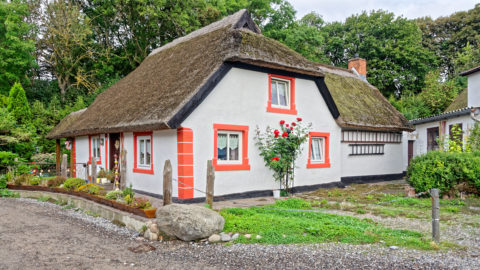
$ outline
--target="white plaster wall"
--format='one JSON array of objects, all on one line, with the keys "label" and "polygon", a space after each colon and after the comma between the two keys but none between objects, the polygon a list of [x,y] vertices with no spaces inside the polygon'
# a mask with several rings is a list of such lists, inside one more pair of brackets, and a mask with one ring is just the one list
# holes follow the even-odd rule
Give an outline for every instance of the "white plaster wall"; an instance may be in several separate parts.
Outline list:
[{"label": "white plaster wall", "polygon": [[468,75],[468,107],[480,107],[480,72],[477,72],[470,75]]},{"label": "white plaster wall", "polygon": [[[177,165],[177,145],[176,130],[163,130],[161,131],[154,131],[152,137],[153,154],[152,152],[154,174],[149,174],[133,172],[134,162],[133,137],[133,133],[124,133],[124,147],[127,152],[127,164],[126,168],[127,176],[127,185],[131,184],[134,189],[148,192],[156,194],[163,194],[163,171],[165,160],[170,159],[172,166],[172,176],[176,179],[178,174]],[[178,185],[176,181],[173,181],[172,186],[172,194],[176,198],[178,194]]]},{"label": "white plaster wall", "polygon": [[348,143],[341,143],[342,153],[342,177],[355,176],[380,175],[387,174],[396,174],[401,173],[405,170],[403,159],[403,143],[385,143],[384,150],[384,155],[350,156],[351,148]]},{"label": "white plaster wall", "polygon": [[[301,79],[295,79],[296,103],[298,115],[292,115],[266,112],[268,96],[268,74],[259,72],[233,68],[223,79],[208,96],[182,124],[182,126],[193,130],[194,143],[194,184],[197,189],[205,190],[206,180],[206,168],[207,160],[213,159],[214,151],[213,124],[228,124],[249,126],[248,142],[248,154],[250,170],[227,171],[217,171],[215,181],[215,195],[229,194],[257,190],[266,190],[278,188],[279,184],[274,182],[271,171],[265,167],[254,140],[256,125],[263,132],[267,126],[274,128],[279,128],[279,121],[284,120],[288,123],[293,122],[298,117],[303,118],[305,123],[312,122],[311,131],[320,132],[330,132],[330,154],[331,168],[323,168],[307,169],[308,143],[304,145],[302,154],[297,161],[295,172],[295,185],[299,186],[319,184],[340,181],[341,172],[340,129],[331,115],[318,89],[313,81]],[[194,197],[204,197],[202,193],[195,191]]]}]

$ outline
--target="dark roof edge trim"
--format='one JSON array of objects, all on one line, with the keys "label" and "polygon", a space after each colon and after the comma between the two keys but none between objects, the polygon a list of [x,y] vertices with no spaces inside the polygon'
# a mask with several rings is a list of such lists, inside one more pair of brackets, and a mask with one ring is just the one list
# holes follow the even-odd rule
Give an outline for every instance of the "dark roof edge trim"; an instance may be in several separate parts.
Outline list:
[{"label": "dark roof edge trim", "polygon": [[456,111],[450,112],[445,113],[429,117],[411,120],[410,119],[409,124],[415,125],[425,123],[436,121],[449,119],[458,116],[467,115],[471,113],[471,108],[465,108]]},{"label": "dark roof edge trim", "polygon": [[199,90],[179,111],[169,120],[167,124],[171,129],[175,129],[179,127],[184,120],[196,109],[211,92],[215,87],[231,69],[232,67],[230,64],[224,63],[211,75],[205,83],[201,86]]},{"label": "dark roof edge trim", "polygon": [[328,108],[334,119],[338,118],[340,114],[336,105],[324,81],[324,77],[321,77],[304,74],[264,67],[258,66],[253,65],[240,62],[230,62],[232,67],[249,70],[260,72],[273,74],[304,79],[311,80],[315,82],[320,92],[326,103]]},{"label": "dark roof edge trim", "polygon": [[240,19],[233,27],[235,29],[246,28],[257,34],[261,34],[261,31],[254,21],[252,19],[250,14],[248,10],[247,11],[243,13],[242,17]]},{"label": "dark roof edge trim", "polygon": [[480,71],[480,66],[476,67],[466,71],[460,73],[461,76],[466,76]]}]

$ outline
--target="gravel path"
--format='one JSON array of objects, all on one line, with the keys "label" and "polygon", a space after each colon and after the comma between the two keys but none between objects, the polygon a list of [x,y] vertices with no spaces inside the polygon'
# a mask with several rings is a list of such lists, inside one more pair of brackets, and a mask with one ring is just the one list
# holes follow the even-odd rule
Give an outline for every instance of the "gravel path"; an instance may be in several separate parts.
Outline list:
[{"label": "gravel path", "polygon": [[59,206],[27,199],[0,199],[0,269],[433,269],[480,269],[480,256],[467,251],[435,252],[428,252],[404,249],[393,250],[377,245],[350,245],[333,243],[314,245],[246,245],[237,244],[230,246],[201,243],[187,243],[176,241],[160,243],[137,240],[136,233],[114,225],[104,219],[92,217],[73,210],[64,210]]}]

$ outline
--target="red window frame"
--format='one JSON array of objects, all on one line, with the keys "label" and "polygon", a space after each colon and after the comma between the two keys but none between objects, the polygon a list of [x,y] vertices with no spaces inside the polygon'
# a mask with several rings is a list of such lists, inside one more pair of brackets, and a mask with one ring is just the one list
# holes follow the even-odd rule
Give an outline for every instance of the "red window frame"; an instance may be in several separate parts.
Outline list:
[{"label": "red window frame", "polygon": [[[134,153],[134,163],[133,172],[139,173],[150,174],[154,174],[153,161],[153,132],[135,132],[133,133]],[[137,137],[141,137],[142,136],[150,136],[151,143],[150,144],[151,148],[150,150],[151,156],[150,167],[149,169],[140,167],[138,167],[137,162],[138,155],[137,154],[137,147],[138,143],[137,141]]]},{"label": "red window frame", "polygon": [[[268,74],[268,95],[267,112],[278,113],[297,115],[297,113],[295,101],[295,78],[291,77],[284,76],[271,74]],[[288,80],[290,85],[290,108],[280,108],[272,107],[271,100],[271,82],[272,78],[274,79],[276,78],[284,80]]]},{"label": "red window frame", "polygon": [[[249,127],[247,126],[238,125],[218,124],[213,124],[214,134],[214,156],[212,160],[213,165],[216,171],[244,170],[250,170],[248,155],[248,135]],[[218,156],[217,149],[217,138],[219,130],[232,131],[242,132],[242,155],[240,164],[219,164],[217,160]]]},{"label": "red window frame", "polygon": [[[98,136],[99,140],[99,142],[100,144],[101,137],[100,139],[100,135],[89,135],[89,158],[88,163],[90,164],[93,162],[91,161],[92,155],[92,138]],[[102,164],[101,159],[101,148],[99,144],[99,147],[99,155],[98,159],[96,163],[98,164]]]},{"label": "red window frame", "polygon": [[[307,168],[330,168],[331,164],[330,162],[329,151],[329,141],[330,133],[326,132],[310,132],[309,134],[308,147],[308,155]],[[325,157],[324,158],[324,162],[312,162],[311,159],[311,143],[312,137],[323,137],[324,139],[325,146],[324,153]]]}]

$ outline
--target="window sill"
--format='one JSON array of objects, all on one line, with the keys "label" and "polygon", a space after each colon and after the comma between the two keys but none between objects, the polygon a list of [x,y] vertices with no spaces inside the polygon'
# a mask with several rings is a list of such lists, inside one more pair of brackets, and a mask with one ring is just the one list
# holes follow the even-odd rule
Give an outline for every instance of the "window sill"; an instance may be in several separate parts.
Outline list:
[{"label": "window sill", "polygon": [[293,115],[297,115],[297,111],[295,107],[294,107],[290,109],[281,108],[277,108],[269,106],[267,108],[267,112],[276,113],[289,114]]},{"label": "window sill", "polygon": [[153,168],[149,169],[139,168],[135,168],[134,167],[133,172],[137,173],[150,174],[154,175],[152,174],[154,174]]},{"label": "window sill", "polygon": [[330,162],[322,163],[312,163],[308,162],[307,164],[307,168],[311,169],[312,168],[330,168],[331,166]]},{"label": "window sill", "polygon": [[213,165],[216,171],[225,171],[244,170],[250,170],[250,166],[247,159],[241,164],[219,164],[217,163],[217,159],[213,159]]}]

